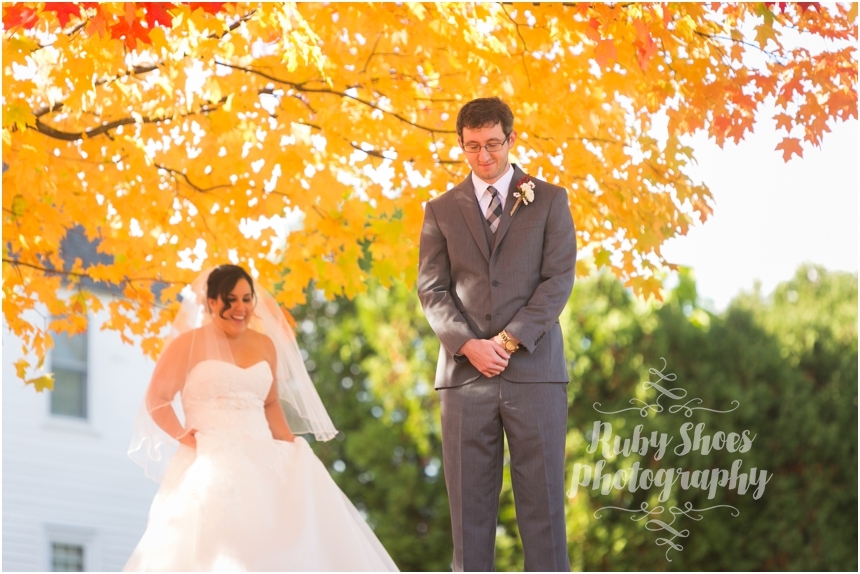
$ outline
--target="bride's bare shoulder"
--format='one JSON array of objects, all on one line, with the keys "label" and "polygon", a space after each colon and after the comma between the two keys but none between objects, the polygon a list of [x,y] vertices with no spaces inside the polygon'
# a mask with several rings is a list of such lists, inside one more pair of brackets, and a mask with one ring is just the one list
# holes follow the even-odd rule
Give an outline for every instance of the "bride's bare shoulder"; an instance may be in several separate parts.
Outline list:
[{"label": "bride's bare shoulder", "polygon": [[199,333],[201,329],[197,328],[186,331],[173,338],[168,344],[164,351],[165,354],[170,353],[184,353],[188,351],[192,348],[195,339],[195,335]]},{"label": "bride's bare shoulder", "polygon": [[263,350],[267,358],[273,358],[276,352],[274,344],[271,338],[267,335],[248,328],[247,332],[252,338],[252,342]]},{"label": "bride's bare shoulder", "polygon": [[274,345],[271,338],[267,335],[258,331],[251,329],[249,329],[245,332],[252,337],[253,342],[267,347],[271,346],[274,349]]},{"label": "bride's bare shoulder", "polygon": [[175,338],[172,344],[176,344],[178,346],[190,346],[193,342],[196,336],[200,335],[203,331],[202,326],[197,328],[188,330],[182,333]]}]

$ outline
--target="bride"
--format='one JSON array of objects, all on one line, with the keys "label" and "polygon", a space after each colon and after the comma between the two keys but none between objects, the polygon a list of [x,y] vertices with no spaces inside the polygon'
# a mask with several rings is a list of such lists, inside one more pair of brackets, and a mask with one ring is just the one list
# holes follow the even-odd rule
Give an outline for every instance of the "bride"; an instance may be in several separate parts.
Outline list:
[{"label": "bride", "polygon": [[192,285],[192,293],[184,298],[174,324],[171,339],[156,366],[139,415],[129,455],[144,467],[147,475],[161,482],[142,538],[125,566],[126,571],[200,571],[223,570],[268,571],[396,571],[397,567],[354,506],[339,489],[305,440],[295,434],[313,433],[318,440],[330,440],[336,432],[305,369],[295,338],[272,296],[255,291],[253,279],[239,266],[223,265],[201,275]]}]

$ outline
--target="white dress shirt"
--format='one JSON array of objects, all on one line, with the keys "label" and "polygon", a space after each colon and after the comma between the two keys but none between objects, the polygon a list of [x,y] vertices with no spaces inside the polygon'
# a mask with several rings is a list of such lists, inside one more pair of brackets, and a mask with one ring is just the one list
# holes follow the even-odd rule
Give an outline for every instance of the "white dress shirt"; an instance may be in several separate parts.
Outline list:
[{"label": "white dress shirt", "polygon": [[492,196],[486,189],[491,185],[497,190],[502,208],[504,210],[510,185],[514,172],[513,167],[509,164],[509,168],[505,174],[494,183],[490,184],[477,177],[473,171],[471,175],[476,197],[478,200],[482,215],[486,215]]}]

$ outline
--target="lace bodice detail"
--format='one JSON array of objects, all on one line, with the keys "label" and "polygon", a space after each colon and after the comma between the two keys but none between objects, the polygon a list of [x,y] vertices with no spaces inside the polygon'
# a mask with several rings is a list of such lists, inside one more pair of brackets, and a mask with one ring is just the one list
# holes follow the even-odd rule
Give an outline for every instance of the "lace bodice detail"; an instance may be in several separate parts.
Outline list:
[{"label": "lace bodice detail", "polygon": [[203,360],[191,369],[182,394],[182,402],[187,421],[187,426],[208,435],[225,435],[246,438],[272,439],[264,411],[264,403],[272,384],[272,375],[268,362],[262,361],[245,369],[228,362],[213,360]]}]

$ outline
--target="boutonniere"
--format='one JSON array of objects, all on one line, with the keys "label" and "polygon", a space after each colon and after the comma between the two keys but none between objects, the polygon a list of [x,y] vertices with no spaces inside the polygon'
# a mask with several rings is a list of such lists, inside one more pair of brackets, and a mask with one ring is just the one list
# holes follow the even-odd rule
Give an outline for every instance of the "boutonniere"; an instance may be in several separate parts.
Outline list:
[{"label": "boutonniere", "polygon": [[520,179],[516,186],[519,191],[518,191],[513,194],[517,199],[510,213],[512,217],[521,203],[527,205],[534,201],[534,184],[531,180],[530,176],[527,175]]}]

